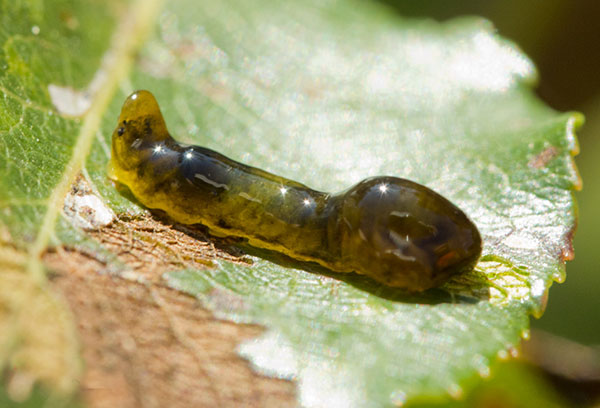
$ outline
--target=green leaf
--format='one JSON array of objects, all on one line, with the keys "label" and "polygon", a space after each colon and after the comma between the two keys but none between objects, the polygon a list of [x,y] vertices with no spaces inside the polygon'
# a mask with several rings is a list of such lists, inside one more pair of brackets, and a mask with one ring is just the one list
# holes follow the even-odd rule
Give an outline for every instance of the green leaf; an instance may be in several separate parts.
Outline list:
[{"label": "green leaf", "polygon": [[[101,58],[106,36],[111,32],[113,25],[106,9],[97,5],[82,6],[70,1],[56,1],[51,7],[41,2],[0,1],[0,126],[0,368],[7,366],[15,372],[8,386],[12,396],[25,396],[32,385],[38,380],[59,393],[74,392],[81,369],[78,347],[70,314],[50,290],[40,272],[41,268],[37,256],[27,256],[40,234],[40,229],[49,210],[49,198],[64,173],[79,127],[79,122],[59,116],[50,100],[47,88],[50,83],[81,88],[92,76]],[[82,46],[78,56],[71,53],[72,48]],[[94,20],[100,24],[90,24]]]},{"label": "green leaf", "polygon": [[[510,352],[527,332],[529,313],[541,314],[550,282],[563,278],[563,252],[567,251],[575,218],[571,191],[578,182],[570,154],[575,150],[573,129],[582,119],[574,114],[557,114],[538,101],[529,89],[535,80],[534,66],[514,46],[498,38],[487,23],[472,18],[442,24],[401,19],[377,5],[348,2],[323,5],[317,2],[254,2],[205,3],[194,8],[182,1],[164,10],[156,37],[146,45],[132,79],[133,87],[153,90],[163,108],[171,132],[181,140],[207,146],[242,161],[327,191],[339,191],[370,175],[392,174],[421,182],[449,197],[472,217],[485,237],[484,257],[474,272],[421,296],[408,296],[357,276],[326,277],[256,259],[252,267],[224,262],[211,271],[172,271],[165,275],[170,285],[198,297],[219,315],[238,321],[258,323],[270,329],[263,337],[241,346],[241,353],[263,372],[298,381],[300,402],[307,406],[372,406],[445,393],[459,396],[468,379],[489,373],[489,362]],[[104,132],[107,136],[115,126],[116,109]]]},{"label": "green leaf", "polygon": [[[80,128],[80,120],[61,116],[50,99],[49,86],[54,85],[76,89],[83,88],[92,78],[99,65],[114,26],[109,10],[104,6],[88,6],[72,1],[55,1],[52,6],[39,2],[20,2],[0,1],[1,19],[0,42],[3,46],[0,55],[0,88],[4,97],[0,101],[0,176],[0,204],[2,208],[0,220],[9,230],[15,243],[23,248],[38,237],[48,210],[49,198],[65,173],[65,167],[71,158]],[[79,53],[73,54],[72,49],[77,49]]]},{"label": "green leaf", "polygon": [[[24,272],[37,277],[39,255],[52,242],[76,243],[86,237],[60,214],[64,195],[86,157],[85,173],[116,213],[140,214],[143,210],[116,192],[105,174],[111,135],[121,103],[133,88],[149,89],[157,96],[171,132],[180,140],[210,147],[238,160],[327,191],[341,190],[368,176],[386,174],[408,178],[427,185],[454,201],[476,222],[485,239],[484,256],[474,272],[457,278],[438,289],[411,296],[352,274],[332,277],[288,268],[257,258],[251,267],[220,261],[215,269],[167,271],[164,276],[168,284],[198,297],[220,316],[264,325],[268,330],[262,338],[243,344],[240,350],[259,371],[298,381],[300,403],[306,406],[377,406],[449,393],[459,397],[471,378],[488,375],[490,361],[509,354],[527,332],[529,313],[542,314],[551,281],[564,279],[564,259],[568,257],[575,215],[572,191],[579,183],[572,159],[577,147],[573,131],[583,120],[578,114],[557,114],[537,100],[530,89],[536,80],[533,64],[514,47],[496,36],[488,23],[476,18],[443,23],[404,19],[378,4],[349,0],[340,2],[296,1],[173,1],[154,19],[157,2],[137,2],[128,11],[115,4],[81,4],[65,1],[48,11],[32,1],[21,8],[1,1],[3,39],[0,115],[0,222],[7,227],[13,243],[29,253]],[[48,85],[91,90],[91,106],[78,122],[52,104]],[[100,86],[94,89],[93,73],[102,73]],[[155,35],[143,44],[148,27],[155,28]],[[63,10],[80,24],[71,28]],[[131,56],[143,43],[134,65]],[[115,28],[113,11],[123,23]],[[38,38],[51,34],[43,44]]]},{"label": "green leaf", "polygon": [[[153,22],[154,18],[147,13],[141,13],[142,22],[134,20],[116,33],[127,34],[106,54],[119,12],[120,1],[89,3],[72,0],[60,0],[49,3],[33,1],[16,2],[0,0],[0,88],[2,95],[0,104],[0,369],[8,368],[11,373],[7,389],[10,395],[19,399],[24,398],[38,381],[55,393],[69,395],[77,390],[81,364],[74,326],[69,312],[49,287],[40,258],[50,243],[83,238],[81,232],[73,228],[61,214],[65,195],[85,161],[107,103],[130,64],[132,52],[146,32],[145,22]],[[101,65],[108,55],[118,59],[120,63],[113,67]],[[150,15],[153,8],[146,7]]]}]

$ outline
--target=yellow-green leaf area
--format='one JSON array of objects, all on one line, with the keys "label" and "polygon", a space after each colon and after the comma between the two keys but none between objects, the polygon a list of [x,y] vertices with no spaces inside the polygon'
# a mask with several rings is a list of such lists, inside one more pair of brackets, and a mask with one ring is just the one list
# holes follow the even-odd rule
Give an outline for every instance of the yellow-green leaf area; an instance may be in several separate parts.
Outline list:
[{"label": "yellow-green leaf area", "polygon": [[[59,182],[65,178],[80,128],[79,119],[64,113],[56,105],[51,96],[52,87],[68,90],[86,90],[99,67],[115,24],[115,2],[90,1],[85,3],[67,0],[49,1],[2,1],[0,5],[0,332],[0,365],[7,394],[0,397],[4,407],[6,400],[25,400],[32,389],[40,391],[41,395],[54,395],[47,401],[69,399],[77,389],[82,367],[76,335],[70,312],[50,288],[42,272],[39,256],[49,242],[58,242],[53,222],[43,226],[48,214],[59,215],[62,208],[62,196],[52,202],[51,197]],[[40,239],[40,232],[45,228],[47,238]]]},{"label": "yellow-green leaf area", "polygon": [[13,240],[17,243],[35,240],[43,218],[48,209],[48,198],[63,175],[66,165],[70,158],[80,127],[79,119],[62,114],[53,103],[49,90],[51,86],[84,91],[100,66],[101,58],[107,47],[115,22],[116,9],[111,7],[111,2],[92,1],[86,4],[75,1],[61,0],[52,2],[28,1],[0,1],[0,10],[0,125],[0,222],[9,228]]}]

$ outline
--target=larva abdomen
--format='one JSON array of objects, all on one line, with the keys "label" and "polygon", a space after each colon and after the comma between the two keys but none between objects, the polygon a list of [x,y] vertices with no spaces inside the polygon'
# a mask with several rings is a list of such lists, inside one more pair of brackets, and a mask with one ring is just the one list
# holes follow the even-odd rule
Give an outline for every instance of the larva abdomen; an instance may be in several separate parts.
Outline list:
[{"label": "larva abdomen", "polygon": [[361,273],[387,285],[415,290],[421,290],[438,285],[455,273],[475,263],[481,254],[481,240],[478,230],[462,211],[437,193],[417,183],[394,177],[378,177],[365,180],[343,192],[333,195],[313,190],[304,185],[234,161],[210,149],[178,143],[169,134],[157,103],[152,94],[146,91],[136,91],[125,101],[112,142],[112,155],[109,171],[110,177],[127,186],[141,203],[150,208],[163,210],[175,221],[186,224],[204,224],[216,235],[246,238],[250,245],[279,252],[298,260],[318,263],[334,271]]}]

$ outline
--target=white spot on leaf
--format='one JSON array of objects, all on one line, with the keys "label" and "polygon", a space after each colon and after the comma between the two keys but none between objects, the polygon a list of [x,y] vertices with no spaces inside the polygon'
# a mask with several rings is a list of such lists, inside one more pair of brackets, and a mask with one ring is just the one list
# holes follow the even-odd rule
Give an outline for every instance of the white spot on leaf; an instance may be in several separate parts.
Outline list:
[{"label": "white spot on leaf", "polygon": [[48,85],[48,90],[52,103],[61,114],[74,117],[83,116],[91,106],[91,99],[88,93],[77,91],[69,87],[63,87],[53,84]]},{"label": "white spot on leaf", "polygon": [[63,206],[63,211],[66,217],[75,225],[83,229],[96,229],[110,224],[116,217],[113,211],[105,205],[99,197],[92,192],[83,179],[79,179],[69,193],[65,198]]}]

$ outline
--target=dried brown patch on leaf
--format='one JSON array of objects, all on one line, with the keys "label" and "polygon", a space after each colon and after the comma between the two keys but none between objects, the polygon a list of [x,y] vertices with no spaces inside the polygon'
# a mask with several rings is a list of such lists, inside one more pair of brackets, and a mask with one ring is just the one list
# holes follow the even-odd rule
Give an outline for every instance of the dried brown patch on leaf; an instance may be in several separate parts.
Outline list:
[{"label": "dried brown patch on leaf", "polygon": [[169,220],[148,215],[137,218],[121,217],[108,224],[88,231],[88,235],[98,241],[123,264],[117,271],[113,261],[107,261],[105,255],[60,247],[46,254],[44,261],[55,273],[53,283],[69,301],[79,327],[87,369],[82,382],[84,395],[88,405],[93,407],[132,406],[295,406],[294,385],[290,382],[263,377],[253,372],[246,361],[237,355],[236,348],[241,341],[258,336],[262,328],[217,320],[193,298],[163,286],[162,276],[165,271],[184,268],[203,269],[212,267],[214,259],[224,259],[234,262],[251,263],[239,250],[229,245],[228,240],[208,239],[204,228],[171,224]]},{"label": "dried brown patch on leaf", "polygon": [[575,255],[573,245],[574,236],[577,228],[577,222],[565,235],[563,239],[563,245],[561,251],[560,257],[562,261],[570,261],[574,259]]},{"label": "dried brown patch on leaf", "polygon": [[[240,341],[260,335],[261,328],[217,320],[193,298],[162,286],[162,274],[168,270],[188,268],[201,269],[212,267],[214,259],[225,259],[235,262],[248,262],[238,250],[228,245],[227,241],[208,240],[204,228],[178,225],[147,215],[139,218],[115,217],[111,223],[83,225],[89,236],[97,240],[123,264],[116,270],[114,260],[105,259],[107,255],[81,249],[57,248],[45,255],[46,265],[55,272],[52,283],[65,295],[74,312],[83,346],[86,369],[82,383],[82,391],[88,405],[93,407],[182,406],[295,406],[294,387],[290,382],[265,378],[252,372],[247,363],[236,354],[235,350]],[[85,207],[66,204],[94,194],[83,178],[79,177],[70,194],[73,199],[65,201],[65,215],[86,221],[89,217]]]},{"label": "dried brown patch on leaf", "polygon": [[560,152],[557,148],[553,146],[548,146],[550,147],[545,148],[542,152],[531,158],[532,159],[528,162],[528,166],[532,168],[539,169],[543,168],[553,159],[558,156]]},{"label": "dried brown patch on leaf", "polygon": [[169,270],[186,268],[203,269],[213,266],[213,260],[222,259],[234,262],[251,263],[250,259],[242,257],[242,253],[224,241],[216,244],[214,240],[208,240],[207,236],[201,227],[185,226],[163,222],[151,216],[133,219],[123,218],[117,220],[111,224],[90,232],[91,236],[95,238],[116,255],[135,274],[151,281],[159,281],[161,274]]},{"label": "dried brown patch on leaf", "polygon": [[73,310],[82,341],[86,370],[82,382],[83,395],[89,407],[136,407],[141,406],[198,407],[219,406],[278,407],[295,406],[294,385],[290,382],[261,376],[253,372],[246,361],[239,357],[235,350],[240,342],[257,336],[263,331],[259,326],[241,325],[216,319],[193,298],[162,286],[160,276],[166,269],[190,267],[207,267],[214,258],[238,259],[233,255],[218,249],[196,232],[185,233],[148,217],[137,220],[120,220],[91,234],[99,240],[125,263],[137,277],[136,281],[121,278],[121,274],[110,274],[105,264],[91,256],[75,251],[60,250],[45,255],[45,262],[56,273],[52,280],[54,286],[62,292]]}]

